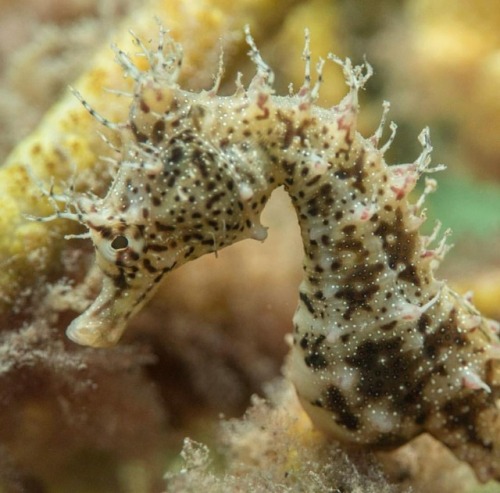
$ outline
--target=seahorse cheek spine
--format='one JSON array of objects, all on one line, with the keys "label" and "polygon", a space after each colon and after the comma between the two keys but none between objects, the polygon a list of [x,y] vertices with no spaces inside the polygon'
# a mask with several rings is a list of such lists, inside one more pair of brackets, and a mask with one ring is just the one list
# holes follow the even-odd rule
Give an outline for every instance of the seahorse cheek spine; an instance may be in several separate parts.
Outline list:
[{"label": "seahorse cheek spine", "polygon": [[[272,75],[247,34],[257,74],[246,91],[240,83],[234,96],[218,97],[215,90],[195,94],[179,89],[175,82],[176,66],[180,65],[180,54],[171,53],[167,64],[157,63],[162,54],[149,55],[150,71],[140,72],[120,50],[117,55],[128,74],[136,80],[129,121],[122,130],[123,156],[115,179],[106,197],[89,211],[83,211],[80,220],[89,228],[105,279],[100,297],[69,328],[69,336],[81,343],[98,346],[115,343],[123,330],[127,319],[147,301],[164,274],[188,261],[248,237],[262,241],[267,234],[258,217],[273,189],[282,184],[290,195],[299,220],[305,255],[299,305],[294,320],[293,345],[286,369],[306,409],[318,425],[349,445],[377,448],[395,447],[424,431],[430,432],[473,466],[481,479],[500,478],[498,391],[498,339],[495,326],[432,274],[446,250],[445,240],[433,247],[435,236],[421,237],[417,230],[425,218],[421,208],[425,197],[410,205],[407,196],[422,173],[429,171],[430,147],[427,131],[422,133],[423,154],[413,163],[388,167],[378,146],[381,130],[368,140],[356,133],[357,93],[369,75],[345,62],[343,66],[351,91],[337,107],[327,110],[313,105],[321,80],[311,88],[307,45],[305,83],[297,94],[286,97],[273,96]],[[434,187],[432,180],[427,181],[428,192]]]}]

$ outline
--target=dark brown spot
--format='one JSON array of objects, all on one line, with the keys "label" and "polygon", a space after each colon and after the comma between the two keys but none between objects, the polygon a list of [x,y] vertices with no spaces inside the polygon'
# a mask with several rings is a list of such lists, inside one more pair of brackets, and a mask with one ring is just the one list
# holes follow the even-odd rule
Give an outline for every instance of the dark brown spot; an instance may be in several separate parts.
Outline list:
[{"label": "dark brown spot", "polygon": [[483,427],[480,422],[482,412],[489,407],[494,407],[494,395],[476,391],[447,402],[442,406],[442,411],[446,418],[445,428],[453,432],[461,431],[465,436],[466,443],[477,444],[488,450],[492,450],[492,443],[481,438],[479,430]]},{"label": "dark brown spot", "polygon": [[424,334],[428,332],[428,330],[431,326],[432,321],[430,317],[425,313],[423,313],[420,317],[417,323],[417,330],[422,334]]},{"label": "dark brown spot", "polygon": [[467,337],[461,332],[460,333],[456,310],[452,308],[447,320],[441,323],[434,332],[427,333],[424,340],[424,352],[427,357],[434,360],[441,352],[448,350],[454,347],[463,347],[469,344]]},{"label": "dark brown spot", "polygon": [[432,376],[432,372],[422,373],[422,360],[418,353],[404,349],[402,337],[397,336],[378,341],[366,340],[358,347],[355,354],[344,358],[346,362],[359,370],[360,376],[357,391],[367,400],[379,400],[390,397],[390,408],[402,415],[412,416],[416,419],[428,410],[428,405],[422,399],[423,390]]},{"label": "dark brown spot", "polygon": [[158,231],[163,232],[172,232],[176,230],[175,226],[165,224],[161,223],[158,221],[156,221],[154,226]]},{"label": "dark brown spot", "polygon": [[168,246],[159,244],[155,244],[151,243],[145,246],[145,252],[149,251],[160,252],[166,251],[168,250]]},{"label": "dark brown spot", "polygon": [[320,370],[325,368],[328,366],[328,362],[326,358],[323,353],[322,344],[325,339],[325,335],[319,335],[311,346],[309,354],[303,359],[306,365],[314,370]]},{"label": "dark brown spot", "polygon": [[141,111],[145,113],[149,113],[150,112],[150,108],[148,104],[141,98],[139,102],[139,104]]},{"label": "dark brown spot", "polygon": [[311,179],[304,184],[309,187],[314,185],[321,179],[321,175],[317,175]]},{"label": "dark brown spot", "polygon": [[370,446],[380,450],[389,450],[398,447],[408,440],[404,437],[395,433],[389,433],[381,433],[380,434],[375,441],[370,442]]},{"label": "dark brown spot", "polygon": [[181,147],[176,146],[171,148],[170,153],[170,162],[174,164],[178,163],[183,159],[184,155],[184,151],[182,147]]},{"label": "dark brown spot", "polygon": [[346,225],[346,226],[342,228],[342,231],[345,235],[350,236],[356,231],[356,225],[350,224],[352,225]]},{"label": "dark brown spot", "polygon": [[394,320],[390,322],[382,325],[380,327],[381,330],[385,331],[389,331],[395,328],[397,324],[397,322],[398,321]]},{"label": "dark brown spot", "polygon": [[358,282],[362,282],[366,284],[373,283],[377,278],[377,274],[381,273],[385,268],[384,264],[379,262],[374,264],[368,264],[362,263],[353,268],[351,272],[346,276],[346,282],[349,283]]},{"label": "dark brown spot", "polygon": [[350,339],[351,334],[349,333],[341,335],[340,339],[343,344],[347,343]]},{"label": "dark brown spot", "polygon": [[204,117],[206,113],[206,111],[204,107],[200,105],[197,105],[193,104],[190,108],[188,115],[191,119],[191,123],[192,127],[198,131],[202,130],[201,129],[201,122]]},{"label": "dark brown spot", "polygon": [[89,227],[99,232],[102,238],[105,239],[109,239],[113,235],[113,231],[111,228],[104,226],[95,226],[89,223]]},{"label": "dark brown spot", "polygon": [[303,292],[299,292],[299,295],[300,299],[304,304],[310,313],[313,314],[315,313],[314,307],[311,301],[308,296],[304,293]]},{"label": "dark brown spot", "polygon": [[318,370],[326,368],[328,365],[326,358],[318,352],[313,352],[304,358],[304,361],[306,365],[314,370]]},{"label": "dark brown spot", "polygon": [[305,336],[301,338],[300,343],[299,343],[301,348],[303,349],[307,349],[308,345],[308,340],[307,333]]},{"label": "dark brown spot", "polygon": [[336,415],[336,423],[351,431],[359,429],[360,422],[358,417],[352,412],[348,403],[341,390],[331,384],[327,389],[324,398],[324,407],[332,412]]},{"label": "dark brown spot", "polygon": [[395,212],[394,220],[390,223],[386,221],[381,221],[374,233],[382,239],[382,246],[387,254],[389,267],[395,271],[400,263],[405,266],[404,270],[399,274],[400,278],[412,283],[417,286],[420,286],[421,282],[413,260],[416,249],[417,233],[407,231],[403,219],[403,213],[399,207]]},{"label": "dark brown spot", "polygon": [[151,262],[148,258],[144,258],[143,261],[143,265],[146,270],[151,273],[155,273],[159,270],[153,266]]},{"label": "dark brown spot", "polygon": [[162,120],[157,120],[153,126],[151,134],[151,138],[154,144],[157,145],[161,143],[165,136],[165,122]]},{"label": "dark brown spot", "polygon": [[270,96],[266,93],[259,93],[257,99],[257,106],[262,110],[262,114],[257,115],[255,119],[260,120],[267,119],[269,116],[269,108],[265,105],[269,97]]},{"label": "dark brown spot", "polygon": [[129,286],[124,269],[120,267],[119,272],[119,274],[113,277],[113,281],[116,288],[121,291],[127,289]]},{"label": "dark brown spot", "polygon": [[290,176],[293,176],[295,171],[296,165],[295,163],[287,161],[288,160],[283,160],[281,164],[282,164],[282,167],[286,174]]},{"label": "dark brown spot", "polygon": [[351,285],[346,285],[337,290],[334,297],[338,299],[343,299],[347,302],[348,306],[347,310],[343,313],[343,318],[347,320],[351,320],[352,314],[360,310],[363,310],[367,312],[371,312],[372,308],[370,304],[370,301],[375,293],[379,291],[379,286],[375,285],[358,288]]},{"label": "dark brown spot", "polygon": [[276,114],[278,118],[285,126],[285,130],[283,138],[282,148],[287,149],[291,145],[295,133],[294,131],[293,120],[289,118],[286,114],[278,110]]},{"label": "dark brown spot", "polygon": [[148,141],[148,136],[143,133],[139,131],[136,124],[132,121],[130,125],[131,130],[135,138],[138,143],[143,143]]},{"label": "dark brown spot", "polygon": [[352,238],[344,238],[346,239],[338,240],[335,244],[336,249],[343,251],[350,251],[356,254],[359,260],[360,260],[368,256],[369,252],[366,250],[362,241],[358,239]]}]

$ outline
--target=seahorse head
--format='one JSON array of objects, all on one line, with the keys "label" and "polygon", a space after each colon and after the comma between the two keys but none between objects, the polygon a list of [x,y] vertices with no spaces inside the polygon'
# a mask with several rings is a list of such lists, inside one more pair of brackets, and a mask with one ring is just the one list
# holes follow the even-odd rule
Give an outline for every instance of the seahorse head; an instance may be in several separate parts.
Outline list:
[{"label": "seahorse head", "polygon": [[95,249],[95,261],[102,274],[102,287],[99,295],[87,310],[73,321],[67,329],[67,334],[70,339],[80,344],[96,347],[104,347],[114,345],[123,333],[128,320],[152,295],[164,273],[176,266],[175,258],[182,249],[169,247],[169,242],[164,237],[159,245],[158,238],[152,232],[145,218],[139,215],[133,206],[125,209],[123,205],[126,195],[116,196],[116,187],[113,187],[104,199],[92,200],[83,197],[78,200],[79,220],[87,229]]},{"label": "seahorse head", "polygon": [[105,197],[101,199],[79,197],[74,205],[78,219],[87,229],[96,251],[96,263],[103,275],[102,291],[93,304],[68,327],[68,337],[78,343],[96,347],[113,345],[118,341],[129,319],[151,298],[164,274],[188,261],[246,238],[265,240],[267,230],[260,224],[259,214],[267,199],[265,180],[260,180],[250,170],[242,177],[236,166],[239,155],[234,156],[215,147],[205,138],[192,132],[193,122],[204,110],[187,114],[178,125],[173,125],[168,121],[169,115],[158,117],[157,121],[143,123],[140,127],[130,125],[128,143],[123,150],[117,173]]},{"label": "seahorse head", "polygon": [[[268,182],[252,168],[244,169],[241,164],[251,158],[257,161],[267,158],[261,148],[249,148],[237,125],[244,111],[250,115],[268,110],[251,103],[239,81],[235,97],[219,101],[216,96],[222,73],[222,64],[212,90],[195,93],[182,90],[176,82],[182,62],[182,51],[161,26],[157,50],[149,50],[138,38],[134,39],[147,63],[147,69],[140,68],[129,55],[115,47],[116,59],[134,83],[128,120],[117,124],[100,115],[75,90],[75,95],[98,122],[117,134],[120,144],[118,170],[104,199],[81,197],[65,212],[55,216],[79,220],[87,229],[96,251],[96,263],[103,276],[101,293],[88,309],[73,321],[67,331],[68,337],[78,343],[95,347],[115,345],[123,332],[128,319],[150,299],[164,274],[188,261],[246,238],[265,240],[267,229],[260,225],[259,214],[270,194]],[[261,66],[254,87],[261,88],[260,80],[269,80],[270,74]],[[232,114],[233,107],[238,107],[241,114]]]},{"label": "seahorse head", "polygon": [[130,317],[138,311],[152,296],[165,273],[193,258],[216,247],[216,236],[206,237],[197,232],[205,219],[199,209],[217,190],[204,194],[196,190],[197,174],[190,171],[190,154],[175,138],[158,153],[149,153],[143,148],[151,143],[134,142],[131,150],[125,149],[116,175],[106,195],[102,198],[81,196],[72,201],[70,208],[74,212],[59,214],[63,217],[79,221],[89,231],[84,236],[91,239],[95,250],[95,263],[102,274],[102,287],[100,293],[93,303],[67,327],[67,334],[70,339],[80,344],[96,347],[113,346],[121,336]]}]

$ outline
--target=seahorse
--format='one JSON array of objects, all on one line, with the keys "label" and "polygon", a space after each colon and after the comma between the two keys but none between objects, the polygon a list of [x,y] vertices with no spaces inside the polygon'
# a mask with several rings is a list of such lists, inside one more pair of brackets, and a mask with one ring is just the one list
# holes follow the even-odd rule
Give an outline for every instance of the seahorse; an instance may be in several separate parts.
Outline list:
[{"label": "seahorse", "polygon": [[323,59],[319,59],[313,83],[308,32],[303,55],[305,62],[304,82],[298,91],[281,97],[273,92],[273,71],[263,60],[247,28],[246,39],[257,72],[246,88],[238,75],[234,95],[219,96],[222,63],[213,88],[196,93],[182,89],[176,81],[182,64],[182,50],[161,26],[158,47],[152,48],[135,39],[149,67],[141,70],[126,53],[115,46],[117,60],[134,83],[128,121],[116,124],[101,116],[77,93],[86,109],[104,125],[117,133],[121,144],[117,170],[105,198],[71,193],[65,197],[66,205],[44,220],[63,218],[77,221],[87,227],[103,277],[102,291],[90,307],[69,325],[67,335],[79,344],[100,347],[116,344],[129,320],[151,297],[165,274],[187,262],[245,239],[265,240],[267,232],[258,218],[273,190],[282,185],[289,194],[298,217],[305,254],[301,284],[286,372],[312,422],[348,446],[369,449],[395,448],[426,431],[449,447],[459,458],[470,463],[480,480],[500,479],[500,429],[498,365],[499,352],[498,323],[482,316],[469,301],[454,292],[433,274],[447,250],[446,234],[438,241],[438,227],[427,237],[418,232],[425,219],[424,197],[435,188],[435,181],[427,177],[425,191],[415,203],[408,198],[420,176],[441,168],[430,166],[432,149],[427,128],[421,134],[422,153],[413,163],[388,166],[383,157],[393,137],[381,146],[380,142],[389,104],[385,104],[381,123],[374,135],[366,139],[356,129],[359,92],[373,72],[368,64],[357,66],[329,54],[328,61],[341,65],[349,90],[339,105],[324,109],[316,104],[322,81]]}]

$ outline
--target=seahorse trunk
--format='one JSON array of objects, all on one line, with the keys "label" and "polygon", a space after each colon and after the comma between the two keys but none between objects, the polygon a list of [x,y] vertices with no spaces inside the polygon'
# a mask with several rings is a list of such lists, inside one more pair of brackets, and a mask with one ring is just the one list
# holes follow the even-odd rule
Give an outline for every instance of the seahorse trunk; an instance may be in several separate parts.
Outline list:
[{"label": "seahorse trunk", "polygon": [[[351,93],[321,128],[322,145],[317,141],[318,125],[313,111],[295,126],[306,129],[295,142],[297,154],[310,152],[309,160],[288,160],[285,182],[298,216],[305,250],[304,279],[300,287],[300,302],[294,318],[293,346],[288,362],[287,374],[294,383],[301,401],[317,425],[340,439],[353,445],[386,448],[398,446],[426,430],[451,448],[458,456],[472,464],[481,480],[500,476],[499,417],[495,402],[499,396],[500,388],[494,377],[494,358],[498,357],[498,345],[492,324],[480,316],[472,306],[435,278],[433,272],[446,250],[444,240],[432,250],[429,238],[419,236],[418,229],[424,220],[419,203],[411,206],[406,197],[428,165],[430,147],[425,131],[422,137],[425,149],[415,163],[399,166],[386,166],[381,151],[355,131],[356,113],[355,99]],[[315,151],[305,151],[310,145]]]}]

